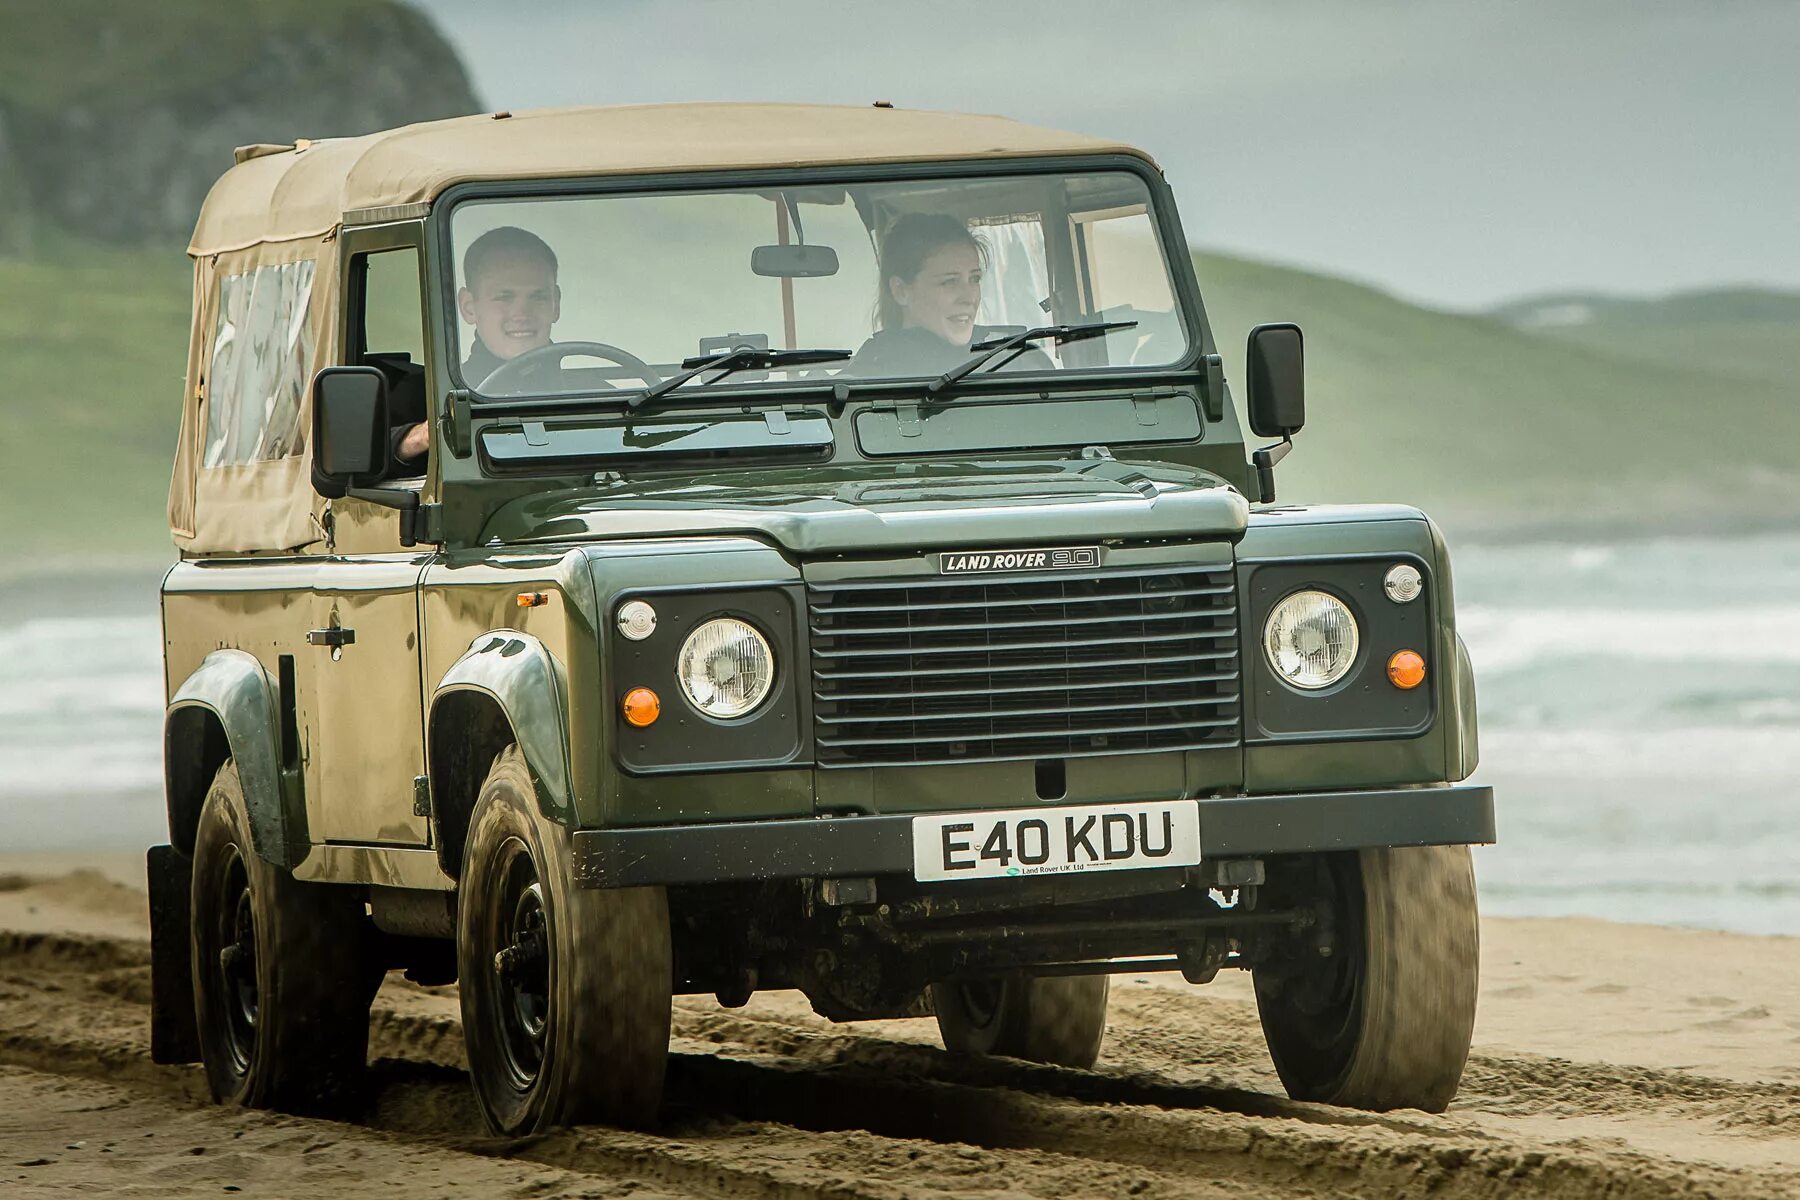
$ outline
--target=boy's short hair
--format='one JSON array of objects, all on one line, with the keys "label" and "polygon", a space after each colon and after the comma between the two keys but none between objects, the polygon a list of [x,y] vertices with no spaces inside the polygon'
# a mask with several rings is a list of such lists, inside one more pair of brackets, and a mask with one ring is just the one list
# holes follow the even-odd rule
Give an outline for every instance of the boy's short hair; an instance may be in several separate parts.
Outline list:
[{"label": "boy's short hair", "polygon": [[495,258],[518,258],[535,259],[547,265],[554,282],[558,269],[557,257],[545,241],[525,229],[503,225],[478,236],[466,250],[464,260],[464,286],[475,292],[480,277]]}]

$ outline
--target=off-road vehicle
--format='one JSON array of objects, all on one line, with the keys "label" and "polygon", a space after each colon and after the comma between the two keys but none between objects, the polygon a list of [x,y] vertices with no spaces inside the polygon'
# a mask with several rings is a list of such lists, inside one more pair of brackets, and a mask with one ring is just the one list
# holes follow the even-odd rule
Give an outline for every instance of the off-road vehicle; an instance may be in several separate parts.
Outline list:
[{"label": "off-road vehicle", "polygon": [[1273,1062],[1291,1096],[1352,1106],[1444,1108],[1459,1086],[1475,1008],[1477,923],[1468,845],[1494,838],[1490,790],[1459,785],[1476,763],[1472,673],[1456,632],[1449,558],[1435,525],[1410,507],[1273,507],[1275,464],[1303,423],[1302,335],[1293,325],[1259,325],[1235,374],[1255,449],[1247,444],[1169,189],[1153,161],[1133,147],[983,117],[869,108],[704,105],[496,113],[355,138],[244,148],[207,198],[193,241],[195,316],[169,518],[181,558],[164,582],[168,845],[151,850],[155,1056],[203,1064],[220,1101],[308,1109],[357,1099],[373,992],[387,970],[459,988],[470,1075],[487,1121],[507,1134],[583,1120],[649,1123],[661,1100],[673,995],[711,994],[733,1007],[762,989],[798,989],[830,1020],[936,1016],[946,1050],[1092,1068],[1101,1054],[1111,973],[1251,971]]}]

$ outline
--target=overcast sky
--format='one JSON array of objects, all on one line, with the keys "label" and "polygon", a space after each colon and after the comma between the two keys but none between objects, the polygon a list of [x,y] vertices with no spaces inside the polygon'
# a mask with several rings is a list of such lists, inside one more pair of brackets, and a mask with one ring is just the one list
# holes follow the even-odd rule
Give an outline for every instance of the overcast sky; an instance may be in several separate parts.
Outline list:
[{"label": "overcast sky", "polygon": [[897,105],[990,112],[1142,144],[1162,162],[1177,192],[1189,237],[1200,245],[1349,275],[1430,304],[1474,308],[1531,293],[1582,288],[1636,294],[1741,282],[1800,288],[1800,4],[1784,0],[1536,0],[1430,3],[1407,0],[1130,0],[952,3],[939,0],[421,0],[466,57],[481,96],[497,109],[564,104],[736,99]]}]

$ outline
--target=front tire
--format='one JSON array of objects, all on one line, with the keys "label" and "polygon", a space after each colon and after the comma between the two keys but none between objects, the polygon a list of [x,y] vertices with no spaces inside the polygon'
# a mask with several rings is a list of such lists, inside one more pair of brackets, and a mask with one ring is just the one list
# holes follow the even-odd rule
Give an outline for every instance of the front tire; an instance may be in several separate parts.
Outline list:
[{"label": "front tire", "polygon": [[665,891],[659,888],[586,889],[575,886],[568,833],[541,815],[528,766],[515,745],[498,754],[476,800],[465,849],[458,907],[459,990],[470,1075],[484,1117],[493,1131],[510,1137],[588,1121],[643,1127],[653,1123],[660,1105],[670,1032],[672,976],[670,932]]},{"label": "front tire", "polygon": [[218,770],[205,799],[195,838],[191,899],[191,961],[197,1029],[210,1092],[218,1103],[301,1112],[334,1112],[359,1099],[366,1065],[370,1002],[380,977],[370,969],[368,924],[354,890],[302,881],[257,856],[250,839],[247,810],[235,763],[229,760]]},{"label": "front tire", "polygon": [[1258,967],[1254,974],[1259,1013],[1273,1062],[1290,1097],[1376,1111],[1409,1108],[1441,1113],[1456,1095],[1470,1046],[1476,1007],[1479,931],[1472,863],[1467,846],[1371,849],[1317,859],[1318,882],[1328,894],[1337,934],[1335,952],[1325,959],[1306,946],[1293,956]]},{"label": "front tire", "polygon": [[1034,1062],[1084,1069],[1092,1068],[1098,1059],[1106,1027],[1109,981],[1106,976],[1018,978],[932,984],[931,995],[945,1049],[957,1054],[1006,1056]]}]

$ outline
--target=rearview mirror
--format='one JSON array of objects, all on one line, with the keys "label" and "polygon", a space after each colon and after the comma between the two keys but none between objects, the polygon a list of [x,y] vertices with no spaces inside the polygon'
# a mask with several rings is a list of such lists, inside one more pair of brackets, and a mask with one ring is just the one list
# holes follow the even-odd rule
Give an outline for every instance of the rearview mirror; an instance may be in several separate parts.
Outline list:
[{"label": "rearview mirror", "polygon": [[315,491],[329,498],[341,498],[352,490],[376,484],[387,467],[389,450],[387,379],[379,369],[365,366],[332,366],[320,371],[313,382],[312,475]]},{"label": "rearview mirror", "polygon": [[839,268],[839,260],[833,247],[819,245],[777,245],[759,245],[752,250],[751,269],[758,276],[777,278],[809,278],[834,276]]},{"label": "rearview mirror", "polygon": [[1247,410],[1252,431],[1258,436],[1288,438],[1303,427],[1305,419],[1303,336],[1299,326],[1289,323],[1258,325],[1249,332],[1247,350]]}]

